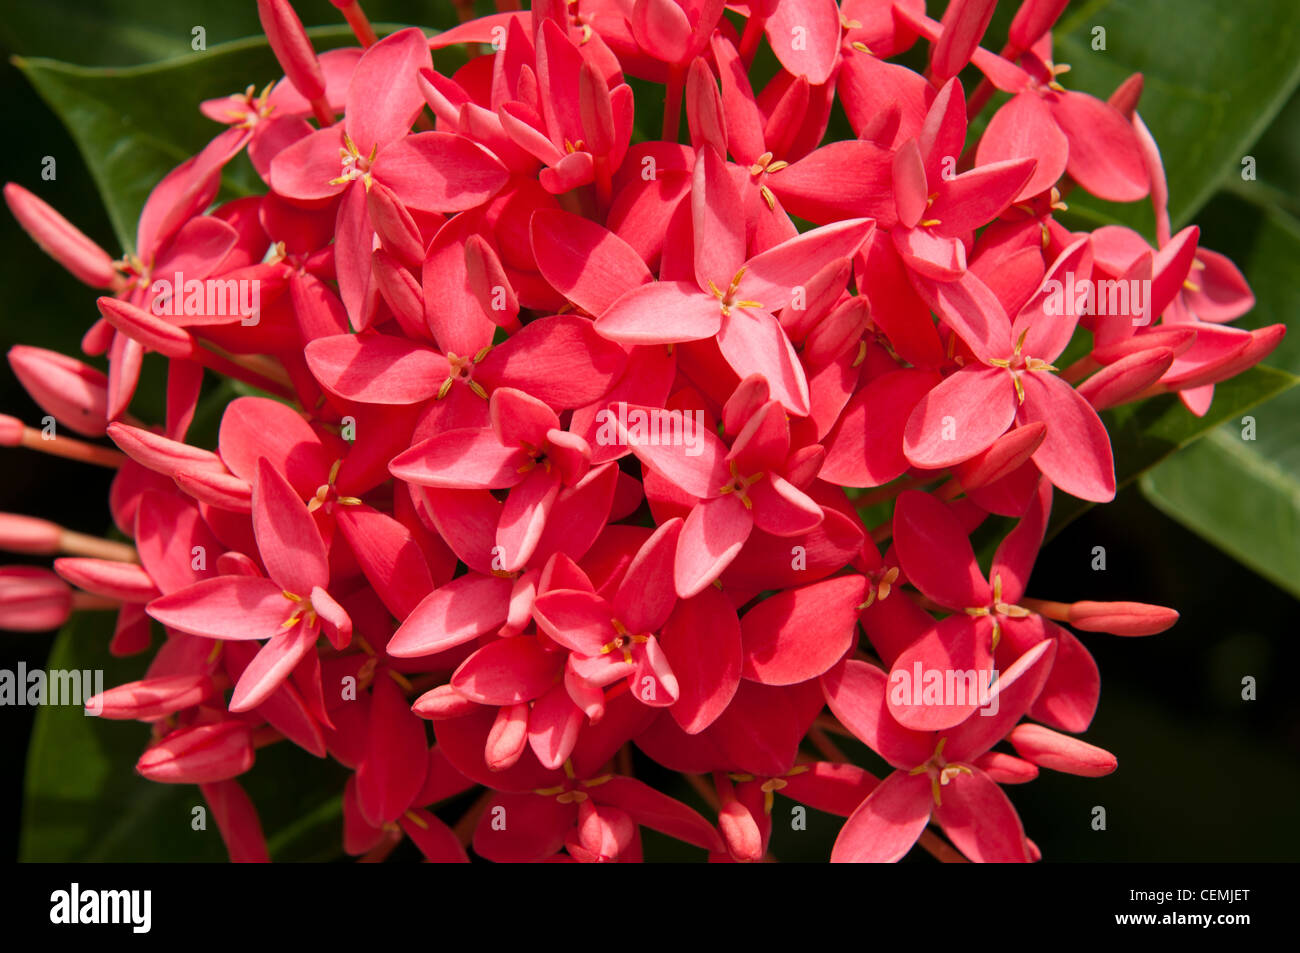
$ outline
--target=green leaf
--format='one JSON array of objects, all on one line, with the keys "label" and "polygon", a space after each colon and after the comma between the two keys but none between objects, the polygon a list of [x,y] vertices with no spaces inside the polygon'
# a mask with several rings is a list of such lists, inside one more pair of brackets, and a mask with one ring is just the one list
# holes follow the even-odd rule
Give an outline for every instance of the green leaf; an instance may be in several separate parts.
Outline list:
[{"label": "green leaf", "polygon": [[[1199,418],[1189,412],[1173,394],[1111,409],[1101,415],[1110,435],[1116,470],[1117,487],[1122,488],[1171,455],[1195,442],[1226,421],[1237,419],[1247,410],[1291,389],[1300,383],[1300,377],[1262,364],[1216,386],[1215,400],[1207,415]],[[1049,535],[1053,535],[1094,504],[1062,494],[1056,494]]]},{"label": "green leaf", "polygon": [[[1252,427],[1234,413],[1202,443],[1160,465],[1142,479],[1142,488],[1149,499],[1162,511],[1283,588],[1300,596],[1300,391],[1289,391],[1254,411]],[[1240,322],[1250,328],[1283,321],[1300,311],[1300,284],[1294,278],[1295,261],[1300,257],[1300,223],[1276,209],[1264,217],[1245,271],[1260,304]],[[1291,334],[1269,360],[1300,373],[1300,336]]]},{"label": "green leaf", "polygon": [[[1187,222],[1221,184],[1241,175],[1241,161],[1300,84],[1300,5],[1290,0],[1149,0],[1096,0],[1072,4],[1059,26],[1056,59],[1072,66],[1065,85],[1106,98],[1132,72],[1143,72],[1146,86],[1138,109],[1160,147],[1169,179],[1171,216],[1176,229]],[[1076,192],[1069,199],[1072,208],[1093,221],[1117,220],[1151,234],[1152,220],[1149,202],[1116,206]],[[1092,49],[1095,27],[1104,27],[1106,50]]]},{"label": "green leaf", "polygon": [[[224,128],[198,112],[200,101],[242,91],[251,83],[260,89],[282,74],[265,40],[254,38],[214,46],[205,51],[187,53],[161,63],[126,69],[80,67],[52,60],[15,57],[15,63],[70,131],[93,177],[122,248],[133,251],[137,223],[147,195],[168,172],[194,154]],[[245,155],[228,165],[224,179],[224,198],[266,191]],[[319,51],[355,42],[347,27],[329,27],[308,31]],[[375,27],[385,33],[395,27]]]},{"label": "green leaf", "polygon": [[[47,705],[37,712],[27,764],[20,858],[23,862],[172,861],[225,861],[227,854],[209,811],[205,830],[193,830],[194,808],[206,804],[196,786],[157,784],[137,776],[133,766],[150,739],[149,727],[136,722],[112,721],[86,716],[79,707]],[[259,750],[254,770],[240,779],[257,807],[274,860],[322,860],[341,856],[340,792],[346,773],[338,764],[316,759],[286,742]],[[48,663],[49,670],[101,671],[104,688],[141,678],[151,653],[127,659],[113,658],[107,650],[113,626],[110,612],[79,613],[56,638]]]}]

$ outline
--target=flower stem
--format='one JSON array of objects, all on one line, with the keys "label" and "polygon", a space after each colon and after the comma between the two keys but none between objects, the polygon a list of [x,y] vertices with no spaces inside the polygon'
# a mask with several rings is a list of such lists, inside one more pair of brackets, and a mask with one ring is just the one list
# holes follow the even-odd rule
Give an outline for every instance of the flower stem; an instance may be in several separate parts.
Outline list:
[{"label": "flower stem", "polygon": [[363,47],[369,47],[377,41],[377,37],[366,15],[360,6],[359,2],[353,2],[341,10],[346,21]]},{"label": "flower stem", "polygon": [[24,425],[19,445],[48,454],[113,469],[119,468],[127,459],[125,455],[114,449],[100,446],[76,439],[59,435],[47,438],[44,431]]}]

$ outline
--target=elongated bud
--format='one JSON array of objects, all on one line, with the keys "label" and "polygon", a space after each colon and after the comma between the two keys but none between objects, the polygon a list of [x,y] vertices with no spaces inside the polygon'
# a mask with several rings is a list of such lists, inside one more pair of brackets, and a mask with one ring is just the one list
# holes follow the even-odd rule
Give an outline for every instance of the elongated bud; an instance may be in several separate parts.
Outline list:
[{"label": "elongated bud", "polygon": [[484,761],[491,770],[498,771],[510,768],[518,762],[527,746],[529,706],[525,703],[500,707],[485,744]]},{"label": "elongated bud", "polygon": [[188,445],[139,428],[115,421],[107,429],[107,434],[128,457],[146,468],[167,476],[173,476],[179,470],[214,470],[221,473],[228,472],[220,458],[212,452]]},{"label": "elongated bud", "polygon": [[1197,334],[1193,327],[1168,327],[1162,326],[1128,338],[1107,347],[1094,349],[1093,357],[1102,364],[1111,364],[1133,354],[1161,347],[1169,348],[1176,357],[1187,351],[1195,341]]},{"label": "elongated bud", "polygon": [[412,711],[421,717],[432,720],[452,718],[472,713],[480,708],[479,704],[466,698],[455,690],[449,683],[437,687],[421,695],[412,706]]},{"label": "elongated bud", "polygon": [[408,337],[416,339],[428,339],[424,317],[424,302],[419,282],[402,263],[381,247],[373,251],[371,261],[373,278],[381,295]]},{"label": "elongated bud", "polygon": [[0,549],[38,555],[49,555],[61,552],[72,555],[85,556],[136,563],[138,558],[134,546],[70,531],[50,521],[19,514],[0,513]]},{"label": "elongated bud", "polygon": [[1038,766],[1021,758],[1000,751],[990,751],[980,756],[973,763],[988,774],[998,784],[1015,784],[1026,783],[1035,779],[1039,775]]},{"label": "elongated bud", "polygon": [[1144,87],[1144,78],[1142,73],[1134,73],[1120,84],[1108,99],[1108,103],[1113,106],[1128,119],[1132,120]]},{"label": "elongated bud", "polygon": [[155,316],[128,302],[108,297],[101,297],[97,303],[101,314],[115,329],[148,348],[157,351],[169,358],[193,358],[199,347],[190,333]]},{"label": "elongated bud", "polygon": [[1057,771],[1088,777],[1099,777],[1112,773],[1117,767],[1117,758],[1108,751],[1040,725],[1026,723],[1018,726],[1009,734],[1008,739],[1019,755],[1032,763]]},{"label": "elongated bud", "polygon": [[1010,474],[1024,464],[1040,446],[1046,434],[1046,425],[1041,422],[1033,422],[1015,428],[997,439],[988,449],[954,468],[954,474],[963,489],[970,490],[986,486]]},{"label": "elongated bud", "polygon": [[139,564],[83,557],[67,557],[54,560],[54,570],[70,583],[89,592],[125,602],[147,602],[161,595],[148,573]]},{"label": "elongated bud", "polygon": [[1179,619],[1179,613],[1173,609],[1155,605],[1132,602],[1102,602],[1082,601],[1071,604],[1068,616],[1069,624],[1084,631],[1105,632],[1122,636],[1143,636],[1157,634],[1171,627]]},{"label": "elongated bud", "polygon": [[269,863],[269,855],[261,825],[254,805],[239,783],[233,780],[201,784],[200,789],[211,810],[232,863]]},{"label": "elongated bud", "polygon": [[100,709],[99,717],[115,720],[128,720],[155,721],[175,712],[198,704],[212,694],[215,686],[207,675],[177,675],[155,678],[148,678],[118,686],[96,695],[85,703],[88,710]]},{"label": "elongated bud", "polygon": [[465,249],[467,283],[484,313],[495,324],[511,331],[518,328],[519,301],[499,258],[490,245],[481,236],[474,234],[467,239]]},{"label": "elongated bud", "polygon": [[379,237],[383,247],[406,267],[417,270],[421,268],[424,256],[424,243],[419,229],[411,215],[393,192],[381,183],[375,181],[367,193],[367,207],[371,223]]},{"label": "elongated bud", "polygon": [[1059,19],[1070,0],[1024,0],[1016,14],[1009,29],[1008,41],[1015,51],[1024,51],[1029,49],[1046,33],[1050,30]]},{"label": "elongated bud", "polygon": [[197,501],[235,513],[251,513],[252,485],[238,476],[208,468],[181,468],[170,474],[179,488]]},{"label": "elongated bud", "polygon": [[571,836],[566,845],[571,852],[576,847],[590,855],[590,859],[597,862],[615,862],[632,844],[636,837],[636,825],[625,811],[609,805],[598,804],[589,799],[580,803],[576,843]]},{"label": "elongated bud", "polygon": [[0,548],[12,552],[28,554],[46,555],[58,552],[62,528],[53,522],[20,514],[0,513]]},{"label": "elongated bud", "polygon": [[103,373],[72,357],[37,347],[17,345],[9,349],[8,360],[15,375],[34,401],[66,427],[83,436],[98,437],[103,435],[107,426],[108,380]]},{"label": "elongated bud", "polygon": [[26,426],[22,421],[9,415],[0,414],[0,446],[15,447],[22,445]]},{"label": "elongated bud", "polygon": [[936,85],[940,85],[959,73],[969,62],[987,29],[996,5],[996,0],[952,0],[942,17],[942,34],[933,49],[931,59],[931,71]]},{"label": "elongated bud", "polygon": [[727,146],[725,114],[717,82],[706,61],[701,57],[696,57],[692,62],[687,75],[685,90],[685,101],[690,139],[693,148],[698,150],[705,143],[710,144],[719,155],[726,156]]},{"label": "elongated bud", "polygon": [[198,784],[227,780],[248,771],[254,763],[254,751],[250,726],[243,722],[225,721],[218,723],[182,728],[172,732],[144,752],[137,761],[136,770],[144,777],[160,783]]},{"label": "elongated bud", "polygon": [[293,86],[306,100],[315,101],[324,96],[326,88],[324,74],[304,28],[289,0],[257,0],[259,18],[273,52]]},{"label": "elongated bud", "polygon": [[719,772],[715,772],[714,781],[722,802],[718,818],[718,826],[727,849],[733,858],[742,862],[754,862],[762,859],[764,850],[762,833],[758,823],[746,805],[736,798],[734,790],[729,778]]},{"label": "elongated bud", "polygon": [[865,297],[856,296],[845,301],[809,332],[804,345],[804,356],[811,365],[820,366],[830,363],[851,347],[856,347],[867,329],[870,315],[869,303]]},{"label": "elongated bud", "polygon": [[1174,352],[1168,348],[1155,348],[1130,355],[1105,367],[1079,385],[1076,391],[1098,411],[1120,405],[1136,398],[1144,392],[1166,372],[1174,360]]},{"label": "elongated bud", "polygon": [[58,628],[66,622],[72,610],[72,591],[65,581],[49,570],[38,567],[20,566],[0,567],[0,628],[12,631],[42,631]]},{"label": "elongated bud", "polygon": [[94,288],[111,289],[120,285],[121,277],[115,269],[111,257],[102,249],[45,202],[26,189],[14,183],[8,183],[4,189],[4,197],[11,211],[24,229],[40,248],[82,282]]},{"label": "elongated bud", "polygon": [[1243,350],[1227,359],[1200,370],[1191,375],[1172,381],[1163,382],[1169,390],[1180,390],[1193,388],[1226,380],[1254,366],[1267,357],[1281,342],[1287,331],[1286,325],[1276,324],[1250,331],[1250,340]]}]

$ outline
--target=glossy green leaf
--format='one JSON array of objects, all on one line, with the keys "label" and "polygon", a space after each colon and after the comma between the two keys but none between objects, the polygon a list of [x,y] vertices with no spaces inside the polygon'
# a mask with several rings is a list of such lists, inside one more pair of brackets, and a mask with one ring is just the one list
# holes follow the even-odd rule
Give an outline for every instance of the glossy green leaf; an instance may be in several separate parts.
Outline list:
[{"label": "glossy green leaf", "polygon": [[[93,177],[122,249],[133,250],[138,217],[149,193],[170,170],[196,153],[223,128],[198,112],[200,101],[242,91],[251,84],[260,89],[282,74],[264,38],[250,38],[187,53],[161,63],[127,69],[79,67],[53,60],[14,58],[17,65],[70,131]],[[224,180],[226,198],[266,191],[246,157],[242,155],[228,166]],[[318,51],[356,42],[346,26],[309,30]],[[396,28],[376,26],[382,33]]]},{"label": "glossy green leaf", "polygon": [[[226,851],[209,811],[204,829],[195,831],[195,808],[205,804],[197,786],[156,784],[137,776],[133,766],[150,739],[148,725],[87,717],[79,706],[46,705],[37,713],[27,765],[20,859],[25,862],[112,861],[225,861]],[[254,770],[241,779],[258,809],[274,860],[320,860],[341,856],[341,821],[338,795],[347,772],[335,763],[317,759],[286,742],[259,750]],[[151,654],[116,660],[106,651],[114,624],[111,612],[80,613],[56,638],[46,669],[101,672],[104,688],[141,678]]]},{"label": "glossy green leaf", "polygon": [[[1062,81],[1068,86],[1105,98],[1133,72],[1142,72],[1146,83],[1138,109],[1161,149],[1170,186],[1170,211],[1176,229],[1187,222],[1225,181],[1241,175],[1243,159],[1300,84],[1300,5],[1291,0],[1165,0],[1072,2],[1058,27],[1055,59],[1072,67]],[[1073,211],[1095,221],[1117,220],[1151,234],[1152,216],[1149,203],[1113,205],[1075,191],[1069,199]],[[1098,27],[1104,30],[1105,50],[1093,49]]]},{"label": "glossy green leaf", "polygon": [[[1163,463],[1144,477],[1141,485],[1149,499],[1170,516],[1282,587],[1300,596],[1300,391],[1290,391],[1251,412],[1248,419],[1236,414],[1197,445]],[[1300,255],[1300,223],[1278,210],[1265,216],[1245,270],[1260,305],[1240,322],[1251,328],[1282,321],[1300,311],[1300,287],[1295,279],[1295,263]],[[1300,372],[1300,335],[1291,334],[1269,360],[1292,371]]]},{"label": "glossy green leaf", "polygon": [[[1257,366],[1217,386],[1214,403],[1206,415],[1199,418],[1189,412],[1175,396],[1168,395],[1106,411],[1101,416],[1111,436],[1118,488],[1125,486],[1176,452],[1183,450],[1224,422],[1237,419],[1246,411],[1300,385],[1300,377],[1268,366]],[[1053,509],[1050,533],[1054,533],[1094,504],[1058,493]]]}]

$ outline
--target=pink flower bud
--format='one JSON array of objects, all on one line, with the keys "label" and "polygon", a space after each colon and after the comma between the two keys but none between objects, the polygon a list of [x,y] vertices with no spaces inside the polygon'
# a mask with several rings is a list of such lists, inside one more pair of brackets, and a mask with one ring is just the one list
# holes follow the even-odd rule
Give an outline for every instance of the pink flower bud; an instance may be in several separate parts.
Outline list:
[{"label": "pink flower bud", "polygon": [[86,702],[87,709],[101,708],[100,717],[115,720],[155,721],[178,711],[198,704],[210,695],[214,688],[211,679],[205,675],[176,675],[140,680],[115,687],[95,696]]},{"label": "pink flower bud", "polygon": [[866,297],[857,296],[846,300],[811,330],[807,336],[804,353],[811,365],[822,365],[830,363],[851,347],[857,346],[867,328],[870,311]]},{"label": "pink flower bud", "polygon": [[78,557],[67,557],[54,560],[54,570],[67,581],[89,592],[126,602],[147,602],[161,594],[144,568],[137,564],[102,559]]},{"label": "pink flower bud", "polygon": [[115,298],[101,297],[97,302],[101,315],[118,331],[148,348],[157,351],[170,358],[191,358],[199,347],[190,333],[155,316],[132,304]]},{"label": "pink flower bud", "polygon": [[1109,104],[1113,106],[1127,118],[1132,120],[1144,87],[1144,78],[1142,73],[1134,73],[1118,86],[1108,99]]},{"label": "pink flower bud", "polygon": [[103,435],[107,424],[108,380],[103,373],[72,357],[40,348],[18,345],[10,349],[8,356],[12,369],[33,400],[65,426],[83,436],[98,437]]},{"label": "pink flower bud", "polygon": [[1099,411],[1125,403],[1143,393],[1167,371],[1174,359],[1174,351],[1161,347],[1131,354],[1109,365],[1086,380],[1077,389],[1078,393]]},{"label": "pink flower bud", "polygon": [[998,439],[988,449],[957,466],[954,472],[963,489],[970,490],[985,486],[1010,474],[1024,464],[1040,446],[1046,435],[1046,426],[1041,422],[1033,422],[1009,431]]},{"label": "pink flower bud", "polygon": [[1054,26],[1068,4],[1068,0],[1024,0],[1016,14],[1009,29],[1009,43],[1016,49],[1022,51],[1030,49],[1038,40]]},{"label": "pink flower bud", "polygon": [[1099,777],[1112,773],[1117,767],[1117,757],[1105,750],[1041,725],[1026,723],[1018,726],[1009,734],[1008,739],[1019,755],[1031,762],[1056,771],[1088,777]]},{"label": "pink flower bud", "polygon": [[485,762],[490,769],[496,771],[504,770],[513,766],[518,762],[527,747],[529,706],[525,703],[500,707],[488,737],[484,754]]},{"label": "pink flower bud", "polygon": [[942,83],[958,74],[969,62],[987,29],[996,5],[996,0],[953,0],[947,8],[942,19],[942,33],[932,52],[931,69],[937,82]]},{"label": "pink flower bud", "polygon": [[39,567],[8,566],[0,568],[0,623],[9,631],[43,631],[57,628],[67,621],[71,611],[72,595],[70,587],[53,572]]},{"label": "pink flower bud", "polygon": [[258,0],[258,14],[269,43],[277,59],[295,89],[310,102],[324,97],[326,86],[324,74],[311,43],[302,24],[289,0]]},{"label": "pink flower bud", "polygon": [[34,554],[53,554],[59,550],[59,543],[62,530],[58,525],[49,521],[17,514],[0,513],[0,549],[21,553]]},{"label": "pink flower bud", "polygon": [[166,476],[171,476],[181,469],[192,471],[203,469],[225,472],[225,466],[216,454],[119,422],[114,422],[107,429],[107,434],[127,456],[144,467]]},{"label": "pink flower bud", "polygon": [[471,713],[481,708],[478,704],[464,697],[450,685],[446,684],[434,688],[420,696],[412,706],[412,710],[421,717],[428,719],[441,719],[457,717]]},{"label": "pink flower bud", "polygon": [[0,414],[0,446],[16,447],[21,445],[26,427],[22,421],[9,415]]},{"label": "pink flower bud", "polygon": [[1180,617],[1176,610],[1160,606],[1133,602],[1104,602],[1082,601],[1071,604],[1068,621],[1073,626],[1084,631],[1104,632],[1124,636],[1143,636],[1157,634],[1171,627]]},{"label": "pink flower bud", "polygon": [[162,783],[197,784],[227,780],[248,771],[254,762],[251,728],[244,722],[229,720],[221,722],[182,728],[170,733],[145,751],[137,761],[136,770],[147,779]]},{"label": "pink flower bud", "polygon": [[4,197],[11,211],[33,240],[49,255],[80,280],[91,287],[108,289],[115,286],[120,278],[109,255],[50,206],[25,188],[10,182],[4,189]]}]

